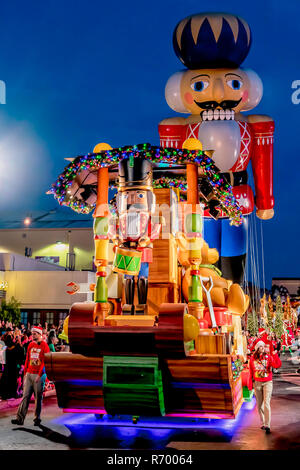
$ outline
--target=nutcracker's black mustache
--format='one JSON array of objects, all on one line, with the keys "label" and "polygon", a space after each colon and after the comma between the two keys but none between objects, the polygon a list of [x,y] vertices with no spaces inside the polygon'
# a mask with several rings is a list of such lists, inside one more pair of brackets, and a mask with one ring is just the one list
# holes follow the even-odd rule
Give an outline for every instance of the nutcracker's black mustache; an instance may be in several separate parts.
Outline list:
[{"label": "nutcracker's black mustache", "polygon": [[222,108],[223,110],[230,109],[228,110],[235,108],[241,102],[242,98],[238,101],[234,100],[225,100],[219,103],[216,101],[214,101],[198,102],[194,100],[195,104],[204,110],[210,110],[208,109],[214,110],[217,108]]},{"label": "nutcracker's black mustache", "polygon": [[136,203],[132,204],[127,204],[127,210],[129,211],[133,211],[133,213],[135,209],[140,210],[144,210],[146,208],[147,210],[147,206],[148,205],[139,203]]}]

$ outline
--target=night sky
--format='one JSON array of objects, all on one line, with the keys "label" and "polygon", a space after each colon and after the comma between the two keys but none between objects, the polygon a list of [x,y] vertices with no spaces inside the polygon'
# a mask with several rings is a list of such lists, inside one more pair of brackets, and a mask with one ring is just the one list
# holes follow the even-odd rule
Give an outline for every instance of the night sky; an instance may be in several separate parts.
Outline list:
[{"label": "night sky", "polygon": [[[275,218],[257,225],[258,234],[263,226],[266,285],[270,285],[272,277],[300,277],[299,260],[299,189],[300,105],[292,103],[292,81],[300,80],[299,39],[300,28],[299,23],[300,5],[299,1],[255,0],[246,3],[227,0],[196,1],[192,0],[113,1],[115,2],[65,0],[35,1],[13,1],[1,3],[0,28],[0,79],[6,83],[6,104],[0,104],[0,228],[8,220],[24,216],[35,211],[47,211],[58,205],[53,197],[45,194],[67,163],[63,158],[91,152],[97,142],[107,142],[113,147],[145,142],[159,144],[157,125],[160,120],[176,115],[165,102],[164,89],[167,80],[174,72],[183,68],[172,48],[172,33],[178,21],[191,14],[206,11],[222,11],[239,15],[247,21],[252,29],[253,39],[251,50],[243,66],[253,68],[264,82],[264,95],[261,104],[250,113],[267,114],[274,118],[276,126],[274,160]],[[81,217],[69,210],[71,218]]]}]

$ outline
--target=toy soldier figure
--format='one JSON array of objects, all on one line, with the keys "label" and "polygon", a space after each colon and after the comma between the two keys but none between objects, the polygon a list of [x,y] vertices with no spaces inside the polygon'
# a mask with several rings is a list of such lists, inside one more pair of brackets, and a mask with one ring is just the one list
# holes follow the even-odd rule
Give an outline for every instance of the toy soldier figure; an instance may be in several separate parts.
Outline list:
[{"label": "toy soldier figure", "polygon": [[[149,265],[152,261],[152,240],[158,238],[160,233],[161,225],[151,223],[151,217],[155,210],[155,197],[152,184],[153,176],[152,163],[141,156],[135,157],[133,155],[122,160],[119,164],[119,184],[117,198],[117,208],[118,212],[116,237],[117,241],[114,263],[114,271],[125,274],[125,298],[126,302],[123,306],[123,314],[147,314],[147,297],[148,287]],[[136,274],[138,277],[137,283],[138,299],[139,304],[135,307],[134,302],[135,278]]]}]

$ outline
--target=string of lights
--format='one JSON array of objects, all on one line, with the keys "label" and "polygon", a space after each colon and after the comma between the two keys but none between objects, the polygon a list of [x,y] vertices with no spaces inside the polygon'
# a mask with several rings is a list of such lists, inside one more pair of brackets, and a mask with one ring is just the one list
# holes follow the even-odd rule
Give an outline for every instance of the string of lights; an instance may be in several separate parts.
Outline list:
[{"label": "string of lights", "polygon": [[[214,195],[219,201],[222,211],[230,218],[233,225],[241,225],[242,214],[239,206],[232,192],[232,187],[220,174],[212,159],[201,150],[195,150],[164,148],[145,143],[136,145],[121,147],[76,157],[64,170],[52,187],[50,191],[55,197],[61,205],[66,205],[78,213],[90,213],[94,208],[96,204],[89,204],[78,196],[74,197],[72,194],[71,188],[76,177],[83,171],[87,170],[91,172],[96,171],[103,167],[115,167],[124,158],[135,158],[142,157],[162,167],[166,167],[169,171],[173,166],[184,165],[190,163],[194,163],[200,166],[205,176],[211,185]],[[154,173],[153,184],[154,188],[174,187],[186,192],[187,186],[186,177],[177,175],[165,177],[160,176],[156,180]],[[111,183],[110,188],[116,187],[116,183]]]}]

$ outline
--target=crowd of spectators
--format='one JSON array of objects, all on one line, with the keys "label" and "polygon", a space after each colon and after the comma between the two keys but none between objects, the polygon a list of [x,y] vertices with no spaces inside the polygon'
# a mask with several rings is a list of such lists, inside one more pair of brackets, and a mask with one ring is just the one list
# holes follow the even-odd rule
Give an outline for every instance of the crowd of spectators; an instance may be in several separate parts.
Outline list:
[{"label": "crowd of spectators", "polygon": [[51,352],[68,351],[69,347],[63,339],[59,339],[63,329],[63,321],[58,325],[48,325],[46,322],[44,326],[40,324],[31,326],[30,324],[26,326],[23,324],[16,325],[10,322],[0,321],[0,400],[4,400],[21,397],[23,392],[23,373],[27,350],[29,345],[32,340],[32,336],[31,327],[38,326],[43,328],[43,340],[47,342]]}]

